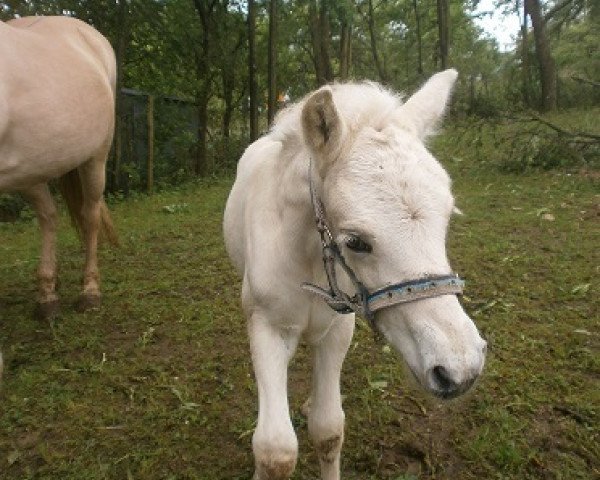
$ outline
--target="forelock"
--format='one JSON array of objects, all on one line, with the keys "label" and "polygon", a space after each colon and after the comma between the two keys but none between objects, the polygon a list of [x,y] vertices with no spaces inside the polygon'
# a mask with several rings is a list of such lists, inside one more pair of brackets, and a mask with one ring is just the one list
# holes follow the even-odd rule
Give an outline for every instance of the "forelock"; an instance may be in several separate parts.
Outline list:
[{"label": "forelock", "polygon": [[331,180],[332,194],[338,198],[332,199],[340,208],[353,208],[358,214],[361,210],[366,217],[371,209],[387,216],[417,216],[426,211],[440,215],[447,215],[453,205],[450,178],[441,165],[430,155],[400,157],[396,155],[391,145],[384,145],[369,152],[368,146],[358,144],[357,148],[363,152],[359,155],[354,154],[340,161],[332,170]]},{"label": "forelock", "polygon": [[[339,114],[352,134],[368,127],[379,131],[385,128],[392,120],[393,114],[402,104],[402,97],[380,85],[372,82],[362,82],[360,83],[348,83],[332,84],[331,87],[334,101]],[[294,142],[301,140],[300,119],[300,113],[307,97],[279,112],[272,127],[271,132],[278,140]]]}]

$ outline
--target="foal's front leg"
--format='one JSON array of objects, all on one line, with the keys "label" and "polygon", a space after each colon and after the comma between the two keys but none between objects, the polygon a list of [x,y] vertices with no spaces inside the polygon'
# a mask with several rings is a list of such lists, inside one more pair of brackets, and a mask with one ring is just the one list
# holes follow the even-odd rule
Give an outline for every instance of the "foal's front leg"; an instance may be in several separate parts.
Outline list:
[{"label": "foal's front leg", "polygon": [[340,380],[342,364],[351,342],[354,329],[354,315],[343,315],[334,319],[333,324],[327,333],[318,343],[313,346],[313,373],[312,392],[310,400],[310,410],[308,414],[308,428],[320,462],[322,480],[340,480],[340,456],[344,435],[344,413],[342,407],[340,388]]},{"label": "foal's front leg", "polygon": [[259,410],[257,426],[253,436],[253,448],[255,460],[254,480],[287,480],[292,474],[295,468],[298,450],[298,444],[290,418],[287,391],[287,372],[288,364],[296,349],[300,337],[297,331],[273,326],[265,315],[254,313],[251,318],[249,325],[250,344],[259,397]]}]

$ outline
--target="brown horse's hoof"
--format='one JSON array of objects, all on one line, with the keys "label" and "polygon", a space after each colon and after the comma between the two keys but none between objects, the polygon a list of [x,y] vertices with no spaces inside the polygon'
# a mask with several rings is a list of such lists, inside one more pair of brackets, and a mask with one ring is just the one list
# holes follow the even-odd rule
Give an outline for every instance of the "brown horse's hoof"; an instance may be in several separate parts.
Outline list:
[{"label": "brown horse's hoof", "polygon": [[55,300],[47,302],[41,302],[37,304],[34,313],[34,318],[39,321],[51,320],[56,317],[59,313],[60,309],[60,305],[59,300]]},{"label": "brown horse's hoof", "polygon": [[87,311],[97,309],[101,306],[101,296],[98,294],[81,294],[75,305],[76,311],[81,313]]}]

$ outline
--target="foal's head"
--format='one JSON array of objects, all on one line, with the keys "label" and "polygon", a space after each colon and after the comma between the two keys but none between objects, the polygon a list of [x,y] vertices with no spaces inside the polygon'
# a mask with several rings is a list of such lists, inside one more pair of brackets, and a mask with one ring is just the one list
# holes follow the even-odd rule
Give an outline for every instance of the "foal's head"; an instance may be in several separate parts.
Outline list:
[{"label": "foal's head", "polygon": [[[433,131],[444,110],[457,73],[451,70],[434,76],[403,105],[395,96],[374,85],[340,85],[321,89],[306,101],[302,113],[304,135],[315,165],[313,174],[321,179],[321,197],[329,224],[347,262],[367,289],[372,290],[402,281],[449,273],[451,269],[446,254],[445,242],[448,223],[454,207],[448,174],[423,145],[424,138]],[[411,371],[425,389],[438,396],[448,398],[464,393],[473,383],[483,369],[486,344],[454,295],[443,295],[385,308],[376,313],[375,324],[387,339],[403,356]]]}]

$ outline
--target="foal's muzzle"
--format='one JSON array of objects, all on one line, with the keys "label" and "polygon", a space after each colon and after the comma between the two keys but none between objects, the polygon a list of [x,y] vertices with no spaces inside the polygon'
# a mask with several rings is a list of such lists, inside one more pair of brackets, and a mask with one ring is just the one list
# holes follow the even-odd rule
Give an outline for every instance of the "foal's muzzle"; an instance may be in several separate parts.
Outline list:
[{"label": "foal's muzzle", "polygon": [[429,389],[433,394],[444,399],[452,399],[466,392],[475,382],[478,376],[479,375],[474,375],[460,382],[456,381],[447,369],[442,366],[434,366],[427,374],[428,381],[433,388]]}]

